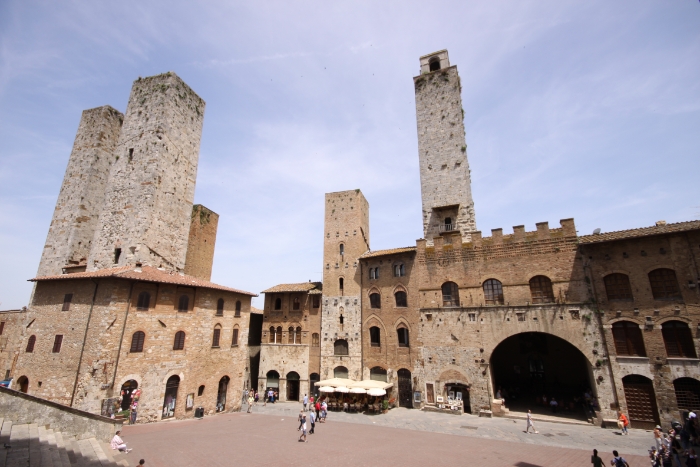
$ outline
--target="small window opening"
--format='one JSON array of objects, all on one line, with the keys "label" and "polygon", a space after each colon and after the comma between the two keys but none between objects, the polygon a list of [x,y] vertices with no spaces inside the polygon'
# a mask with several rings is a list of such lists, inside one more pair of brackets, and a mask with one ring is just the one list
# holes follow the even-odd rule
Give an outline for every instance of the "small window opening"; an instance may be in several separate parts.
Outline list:
[{"label": "small window opening", "polygon": [[72,292],[69,294],[65,294],[64,299],[62,310],[63,311],[69,311],[73,296]]},{"label": "small window opening", "polygon": [[119,262],[120,257],[121,253],[121,248],[115,248],[114,253],[114,264],[118,264]]},{"label": "small window opening", "polygon": [[240,300],[236,302],[235,309],[235,317],[240,317],[242,304]]},{"label": "small window opening", "polygon": [[339,249],[340,254],[341,256],[344,255],[344,244],[340,244]]},{"label": "small window opening", "polygon": [[205,386],[204,385],[200,385],[198,389],[198,396],[202,396],[204,392],[205,388]]},{"label": "small window opening", "polygon": [[63,337],[63,335],[56,335],[55,338],[53,347],[52,352],[55,353],[59,353],[61,349]]},{"label": "small window opening", "polygon": [[128,158],[129,162],[131,162],[133,158],[134,149],[133,148],[129,148],[128,154]]},{"label": "small window opening", "polygon": [[439,57],[435,57],[430,60],[429,64],[429,68],[431,72],[436,71],[441,69]]},{"label": "small window opening", "polygon": [[281,300],[280,298],[276,298],[275,300],[274,309],[277,310],[281,310]]}]

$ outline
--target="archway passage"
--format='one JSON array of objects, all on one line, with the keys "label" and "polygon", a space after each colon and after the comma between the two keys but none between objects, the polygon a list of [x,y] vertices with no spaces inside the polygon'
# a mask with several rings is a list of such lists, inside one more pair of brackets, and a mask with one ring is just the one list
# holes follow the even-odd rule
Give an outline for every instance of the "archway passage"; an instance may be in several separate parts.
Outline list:
[{"label": "archway passage", "polygon": [[299,401],[299,391],[300,377],[298,373],[294,372],[289,372],[286,377],[287,381],[287,392],[286,390],[287,401]]},{"label": "archway passage", "polygon": [[629,420],[632,428],[653,429],[659,422],[659,418],[655,395],[652,381],[650,379],[640,375],[629,375],[622,378]]},{"label": "archway passage", "polygon": [[122,385],[120,394],[122,398],[121,405],[121,411],[129,410],[132,402],[134,393],[138,388],[138,382],[134,380],[129,380]]},{"label": "archway passage", "polygon": [[[565,340],[549,334],[537,332],[527,332],[514,335],[501,342],[494,351],[490,360],[492,376],[494,398],[500,393],[510,411],[524,411],[531,410],[535,413],[554,414],[565,417],[585,419],[590,405],[587,401],[595,397],[591,390],[594,386],[590,364],[581,351]],[[557,404],[551,403],[553,398]]]},{"label": "archway passage", "polygon": [[217,398],[216,411],[219,412],[224,412],[226,405],[226,399],[228,384],[231,379],[227,376],[223,376],[219,382],[217,394]]},{"label": "archway passage", "polygon": [[169,377],[166,383],[166,386],[162,416],[163,419],[174,417],[178,391],[180,380],[179,376],[175,375]]},{"label": "archway passage", "polygon": [[398,381],[398,389],[399,403],[400,407],[412,408],[413,406],[412,398],[413,396],[412,379],[410,370],[405,369],[401,369],[397,371]]},{"label": "archway passage", "polygon": [[274,403],[276,398],[274,393],[278,393],[279,389],[279,379],[280,377],[278,372],[274,370],[271,370],[266,373],[267,385],[265,391],[267,397],[269,401]]},{"label": "archway passage", "polygon": [[27,393],[28,391],[29,381],[27,377],[25,376],[21,376],[17,381],[18,388],[20,392]]}]

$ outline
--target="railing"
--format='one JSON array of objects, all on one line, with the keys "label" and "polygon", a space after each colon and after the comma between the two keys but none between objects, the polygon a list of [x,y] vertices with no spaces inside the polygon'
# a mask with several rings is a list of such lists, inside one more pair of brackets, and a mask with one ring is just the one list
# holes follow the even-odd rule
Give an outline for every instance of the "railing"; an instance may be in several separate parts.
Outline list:
[{"label": "railing", "polygon": [[457,230],[455,225],[451,224],[440,224],[439,227],[439,232],[448,232],[452,231]]}]

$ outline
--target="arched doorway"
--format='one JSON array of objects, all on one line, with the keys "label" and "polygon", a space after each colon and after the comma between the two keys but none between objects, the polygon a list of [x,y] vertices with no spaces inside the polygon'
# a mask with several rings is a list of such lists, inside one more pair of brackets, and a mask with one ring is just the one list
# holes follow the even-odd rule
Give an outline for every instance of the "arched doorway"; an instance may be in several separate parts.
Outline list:
[{"label": "arched doorway", "polygon": [[684,377],[674,380],[673,382],[678,408],[681,412],[700,411],[700,381],[693,378]]},{"label": "arched doorway", "polygon": [[226,405],[226,399],[228,384],[230,380],[229,376],[224,376],[220,379],[218,387],[217,395],[216,412],[224,412]]},{"label": "arched doorway", "polygon": [[632,428],[653,429],[659,422],[659,418],[655,394],[652,381],[650,379],[640,375],[627,375],[622,380],[629,419]]},{"label": "arched doorway", "polygon": [[[565,340],[553,335],[539,332],[526,332],[514,335],[502,341],[493,351],[490,361],[494,399],[500,393],[508,408],[514,411],[526,411],[530,409],[535,413],[550,413],[555,411],[560,415],[585,419],[588,415],[585,395],[594,396],[590,391],[595,387],[590,364],[581,351]],[[549,405],[554,397],[557,405]],[[463,391],[463,400],[468,400]]]},{"label": "arched doorway", "polygon": [[[279,379],[280,377],[278,372],[273,370],[269,370],[266,375],[267,381],[266,394],[269,396],[272,391],[273,397],[275,393],[279,391]],[[275,398],[270,401],[274,402]]]},{"label": "arched doorway", "polygon": [[445,396],[447,400],[452,399],[458,401],[462,401],[463,411],[465,413],[471,413],[470,398],[469,387],[463,383],[455,382],[448,382],[444,384],[445,392]]},{"label": "arched doorway", "polygon": [[412,379],[410,370],[405,369],[399,369],[397,373],[398,379],[398,393],[399,403],[400,407],[412,408],[413,406],[412,398],[413,396]]},{"label": "arched doorway", "polygon": [[175,414],[175,411],[177,396],[180,380],[179,376],[175,375],[169,377],[166,383],[166,387],[162,415],[162,419],[172,418]]},{"label": "arched doorway", "polygon": [[287,385],[286,392],[287,401],[299,401],[299,391],[300,377],[298,373],[292,371],[288,373],[286,377],[287,381]]},{"label": "arched doorway", "polygon": [[28,391],[29,381],[27,377],[25,376],[21,376],[17,381],[18,389],[20,392],[27,393]]},{"label": "arched doorway", "polygon": [[311,373],[309,377],[310,385],[310,394],[314,395],[315,398],[318,398],[319,394],[318,387],[314,384],[319,381],[320,381],[320,375],[317,373]]},{"label": "arched doorway", "polygon": [[130,410],[130,407],[133,400],[134,392],[138,389],[138,385],[137,381],[133,380],[129,380],[122,385],[120,394],[122,398],[121,405],[121,411]]}]

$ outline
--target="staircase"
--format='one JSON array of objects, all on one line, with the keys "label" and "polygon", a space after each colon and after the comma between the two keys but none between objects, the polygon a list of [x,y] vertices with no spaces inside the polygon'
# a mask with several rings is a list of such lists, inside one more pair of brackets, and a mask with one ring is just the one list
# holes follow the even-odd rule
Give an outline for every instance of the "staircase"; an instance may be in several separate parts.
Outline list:
[{"label": "staircase", "polygon": [[84,467],[114,467],[136,465],[139,460],[128,462],[125,454],[113,451],[108,443],[103,443],[94,438],[77,440],[71,436],[65,436],[60,432],[35,424],[14,424],[8,420],[0,418],[0,467],[69,467],[73,466]]}]

